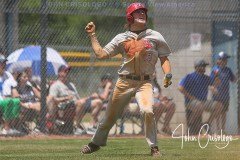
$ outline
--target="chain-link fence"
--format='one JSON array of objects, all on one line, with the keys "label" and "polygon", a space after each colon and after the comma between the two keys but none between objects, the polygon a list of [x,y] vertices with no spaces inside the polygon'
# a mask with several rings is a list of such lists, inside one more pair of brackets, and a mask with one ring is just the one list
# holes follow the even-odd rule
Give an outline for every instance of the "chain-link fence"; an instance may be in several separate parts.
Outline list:
[{"label": "chain-link fence", "polygon": [[[10,125],[24,132],[31,133],[37,125],[41,131],[52,129],[50,133],[72,134],[84,134],[83,130],[76,133],[76,128],[84,127],[90,135],[94,125],[104,115],[107,99],[95,98],[95,92],[100,94],[109,79],[113,80],[113,86],[118,77],[117,72],[122,60],[120,56],[105,60],[97,60],[94,55],[89,38],[84,29],[88,22],[93,21],[96,25],[96,33],[99,41],[103,47],[117,34],[125,31],[124,26],[126,22],[125,8],[133,1],[87,0],[70,0],[0,0],[0,47],[2,54],[9,58],[14,53],[16,54],[11,58],[14,62],[8,61],[6,68],[16,76],[17,81],[21,81],[16,69],[28,67],[32,68],[33,79],[37,79],[41,97],[35,101],[21,100],[24,94],[18,87],[14,87],[20,94],[20,106],[22,111],[15,116],[19,123],[10,122]],[[221,116],[214,117],[211,127],[213,133],[218,133],[222,129],[229,134],[237,134],[239,121],[238,96],[239,49],[239,0],[226,1],[222,0],[174,0],[168,1],[146,0],[141,2],[146,4],[148,8],[148,27],[160,32],[164,37],[174,53],[169,57],[172,65],[173,83],[168,89],[162,88],[163,97],[158,107],[165,109],[155,109],[158,122],[158,129],[160,133],[166,132],[168,134],[178,126],[184,123],[184,130],[187,131],[187,126],[191,128],[191,133],[199,132],[202,125],[207,121],[213,112],[207,111],[196,111],[189,108],[189,100],[184,100],[184,96],[179,90],[179,82],[182,87],[190,86],[199,94],[205,92],[198,87],[205,84],[198,79],[189,83],[181,81],[186,75],[195,71],[194,61],[203,59],[211,65],[207,66],[205,74],[210,75],[212,69],[218,60],[218,53],[223,52],[227,53],[230,57],[227,65],[237,78],[233,82],[225,81],[224,76],[228,76],[222,69],[219,73],[220,78],[229,88],[229,97],[218,101],[216,108],[229,105],[228,110],[221,111]],[[77,91],[83,104],[84,108],[93,107],[89,111],[78,112],[76,108],[72,108],[71,103],[58,105],[56,115],[52,116],[48,105],[52,105],[48,95],[50,85],[55,82],[59,74],[58,69],[63,64],[72,67],[67,78],[74,84],[72,91]],[[142,133],[143,127],[141,115],[135,102],[129,104],[128,108],[118,122],[111,131],[111,133]],[[157,67],[157,82],[162,86],[163,73],[162,73],[159,61]],[[216,92],[212,89],[208,91],[208,101],[212,100]],[[2,127],[4,130],[6,120],[2,108]],[[170,118],[170,124],[166,126],[172,129],[164,130],[165,121]],[[228,95],[228,87],[218,91]],[[34,59],[36,52],[40,53],[39,60]],[[24,115],[31,115],[31,118],[23,119]],[[27,59],[25,64],[21,63],[21,59]],[[171,115],[169,112],[174,112],[173,117],[165,117]],[[35,114],[29,113],[29,106]],[[195,102],[203,104],[202,100]],[[41,101],[41,107],[36,104]],[[21,58],[21,54],[27,54]],[[230,81],[234,79],[227,77]],[[94,107],[97,108],[93,114]],[[13,92],[8,96],[13,96]],[[10,66],[14,64],[15,68]]]}]

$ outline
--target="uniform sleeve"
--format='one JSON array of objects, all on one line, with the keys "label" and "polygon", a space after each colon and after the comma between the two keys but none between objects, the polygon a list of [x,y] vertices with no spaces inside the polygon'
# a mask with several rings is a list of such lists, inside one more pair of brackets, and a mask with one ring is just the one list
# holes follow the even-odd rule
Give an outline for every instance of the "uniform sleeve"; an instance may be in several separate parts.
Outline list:
[{"label": "uniform sleeve", "polygon": [[158,55],[159,59],[161,57],[169,56],[171,54],[171,50],[167,43],[161,34],[159,32],[157,44],[158,49],[157,47]]},{"label": "uniform sleeve", "polygon": [[119,43],[119,35],[115,36],[103,49],[109,56],[110,57],[112,57],[118,54],[119,52],[120,54]]}]

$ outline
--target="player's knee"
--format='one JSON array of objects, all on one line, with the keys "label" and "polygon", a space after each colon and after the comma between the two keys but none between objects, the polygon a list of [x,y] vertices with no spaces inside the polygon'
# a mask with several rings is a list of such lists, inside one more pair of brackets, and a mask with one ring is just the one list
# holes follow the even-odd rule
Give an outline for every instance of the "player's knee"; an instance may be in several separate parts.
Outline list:
[{"label": "player's knee", "polygon": [[104,121],[100,123],[99,124],[99,128],[104,129],[111,129],[114,124],[115,123]]},{"label": "player's knee", "polygon": [[115,123],[117,119],[112,116],[108,116],[102,120],[99,125],[99,128],[106,129],[111,129],[112,127]]}]

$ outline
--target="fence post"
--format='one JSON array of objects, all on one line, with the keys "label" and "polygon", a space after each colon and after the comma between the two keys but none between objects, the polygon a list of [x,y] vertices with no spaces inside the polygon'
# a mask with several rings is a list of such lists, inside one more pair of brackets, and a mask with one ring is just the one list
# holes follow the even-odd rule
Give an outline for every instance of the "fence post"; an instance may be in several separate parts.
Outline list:
[{"label": "fence post", "polygon": [[6,43],[7,55],[8,55],[18,48],[18,14],[18,1],[16,0],[10,0],[12,1],[8,1],[7,4],[5,4],[7,8],[7,11],[5,12],[6,20]]},{"label": "fence post", "polygon": [[46,115],[47,111],[46,100],[47,93],[46,82],[47,74],[46,76],[47,58],[47,48],[46,50],[47,42],[47,5],[46,0],[42,0],[41,2],[40,19],[40,36],[41,54],[41,102],[40,121],[40,130],[43,132],[45,132],[46,120]]},{"label": "fence post", "polygon": [[237,19],[238,21],[238,39],[237,37],[238,43],[237,58],[238,61],[237,66],[238,64],[237,68],[238,68],[237,74],[238,72],[237,77],[238,93],[238,134],[240,134],[240,80],[239,82],[240,78],[240,0],[238,0],[238,15],[237,13],[238,17]]}]

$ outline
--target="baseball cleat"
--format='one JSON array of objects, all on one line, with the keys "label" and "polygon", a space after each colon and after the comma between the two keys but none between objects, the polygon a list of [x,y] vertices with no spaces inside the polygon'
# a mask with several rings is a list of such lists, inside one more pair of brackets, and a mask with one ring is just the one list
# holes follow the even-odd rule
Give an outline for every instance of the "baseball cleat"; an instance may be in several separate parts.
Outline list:
[{"label": "baseball cleat", "polygon": [[91,143],[88,144],[82,147],[81,152],[83,154],[90,154],[99,150],[100,148],[100,146],[96,145],[91,142]]},{"label": "baseball cleat", "polygon": [[161,155],[161,154],[158,148],[158,146],[154,146],[156,147],[151,147],[151,156],[156,157],[162,156]]}]

